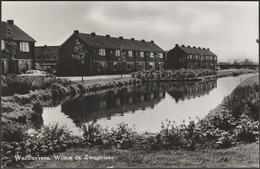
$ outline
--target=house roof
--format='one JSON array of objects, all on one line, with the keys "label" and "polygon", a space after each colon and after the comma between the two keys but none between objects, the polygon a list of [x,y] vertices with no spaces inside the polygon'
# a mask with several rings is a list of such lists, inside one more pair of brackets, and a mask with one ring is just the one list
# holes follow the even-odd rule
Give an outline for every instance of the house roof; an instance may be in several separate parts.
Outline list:
[{"label": "house roof", "polygon": [[35,42],[36,42],[35,40],[21,29],[14,24],[11,24],[7,22],[2,21],[1,24],[1,35],[3,40],[7,39],[6,29],[9,27],[12,31],[14,38],[14,40],[22,41]]},{"label": "house roof", "polygon": [[194,47],[187,46],[181,45],[183,46],[175,46],[178,47],[184,51],[185,53],[190,54],[205,55],[217,56],[217,55],[210,51],[208,47],[208,49],[204,48]]},{"label": "house roof", "polygon": [[50,46],[44,45],[46,46],[36,46],[35,49],[35,56],[37,57],[45,55],[45,56],[50,55],[57,55],[59,51],[59,46]]},{"label": "house roof", "polygon": [[144,51],[164,52],[159,46],[152,42],[148,42],[146,41],[144,42],[139,40],[123,39],[113,37],[109,37],[98,35],[94,35],[82,33],[75,34],[88,45],[91,47],[101,48],[110,49],[120,49],[120,48],[125,50]]}]

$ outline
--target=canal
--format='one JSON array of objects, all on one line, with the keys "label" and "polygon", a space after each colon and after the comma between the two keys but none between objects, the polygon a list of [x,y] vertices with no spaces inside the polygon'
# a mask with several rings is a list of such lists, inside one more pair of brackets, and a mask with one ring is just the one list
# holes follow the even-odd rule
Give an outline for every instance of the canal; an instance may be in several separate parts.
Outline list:
[{"label": "canal", "polygon": [[61,105],[54,107],[44,107],[43,116],[44,125],[58,123],[61,125],[66,125],[73,133],[77,135],[81,134],[80,126],[84,124],[95,123],[107,128],[117,127],[117,125],[123,122],[129,125],[129,127],[134,127],[137,132],[158,132],[161,128],[161,122],[165,122],[166,119],[173,121],[178,125],[184,122],[186,124],[191,120],[200,119],[204,117],[222,101],[224,97],[229,95],[234,89],[238,85],[246,78],[251,76],[254,74],[245,74],[235,77],[225,77],[214,80],[192,83],[177,82],[165,83],[148,83],[144,85],[135,87],[128,87],[95,94],[64,101]]}]

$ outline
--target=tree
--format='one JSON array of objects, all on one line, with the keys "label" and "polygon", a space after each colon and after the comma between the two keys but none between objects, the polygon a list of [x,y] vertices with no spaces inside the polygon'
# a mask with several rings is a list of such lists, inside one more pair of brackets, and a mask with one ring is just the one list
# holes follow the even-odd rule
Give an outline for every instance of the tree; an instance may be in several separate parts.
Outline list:
[{"label": "tree", "polygon": [[123,65],[126,60],[126,58],[124,52],[122,48],[120,48],[120,56],[118,60],[120,61],[121,69],[121,79],[123,75],[124,66],[123,68]]},{"label": "tree", "polygon": [[15,71],[14,64],[14,59],[16,52],[17,45],[15,41],[14,42],[14,38],[12,30],[8,27],[7,26],[6,31],[7,39],[5,43],[4,56],[9,59],[9,72],[12,73]]},{"label": "tree", "polygon": [[83,82],[84,70],[83,68],[86,54],[88,51],[84,49],[84,45],[80,43],[81,42],[77,39],[75,44],[74,53],[72,54],[72,58],[77,60],[81,65],[82,76],[82,80]]},{"label": "tree", "polygon": [[159,70],[159,53],[158,52],[154,52],[154,59],[155,65],[155,69]]},{"label": "tree", "polygon": [[233,65],[238,65],[239,64],[238,60],[234,60],[233,63]]}]

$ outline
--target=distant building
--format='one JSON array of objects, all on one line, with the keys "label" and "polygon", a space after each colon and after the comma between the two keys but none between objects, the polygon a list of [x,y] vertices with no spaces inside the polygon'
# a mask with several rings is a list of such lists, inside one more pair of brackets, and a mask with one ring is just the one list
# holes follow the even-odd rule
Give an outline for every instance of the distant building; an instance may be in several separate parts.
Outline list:
[{"label": "distant building", "polygon": [[[57,67],[57,73],[61,75],[79,75],[112,74],[121,72],[121,63],[123,63],[123,68],[124,73],[129,73],[135,71],[154,68],[160,68],[164,67],[164,63],[165,55],[164,51],[157,45],[152,41],[148,42],[144,40],[140,41],[133,38],[129,39],[125,39],[121,36],[117,38],[113,37],[110,37],[110,35],[103,36],[97,35],[94,33],[89,34],[81,33],[76,29],[73,34],[60,46],[60,53],[58,58]],[[85,58],[84,64],[82,68],[79,62],[71,57],[74,52],[75,46],[76,39],[83,45],[84,49],[88,51]],[[121,62],[122,56],[125,58],[123,62]]]},{"label": "distant building", "polygon": [[36,46],[35,49],[35,63],[38,63],[40,66],[45,67],[50,67],[52,69],[56,69],[57,62],[57,58],[59,53],[59,46],[49,46],[45,45],[43,46]]},{"label": "distant building", "polygon": [[183,45],[179,46],[177,43],[174,48],[170,50],[167,54],[167,68],[170,69],[178,69],[182,68],[191,69],[205,68],[209,69],[213,69],[216,67],[217,63],[217,55],[210,51],[209,47],[208,49],[192,46],[194,47],[189,46],[185,46]]},{"label": "distant building", "polygon": [[[33,69],[34,67],[34,49],[35,43],[36,41],[21,29],[15,25],[13,20],[7,20],[7,22],[1,22],[1,43],[2,59],[1,57],[2,63],[2,73],[9,73],[10,71],[14,72],[19,73],[26,70]],[[6,57],[6,40],[8,39],[7,34],[7,33],[10,29],[11,30],[13,37],[14,40],[17,46],[16,49],[15,53],[13,66],[12,66],[14,70],[12,70],[11,71],[9,58]]]}]

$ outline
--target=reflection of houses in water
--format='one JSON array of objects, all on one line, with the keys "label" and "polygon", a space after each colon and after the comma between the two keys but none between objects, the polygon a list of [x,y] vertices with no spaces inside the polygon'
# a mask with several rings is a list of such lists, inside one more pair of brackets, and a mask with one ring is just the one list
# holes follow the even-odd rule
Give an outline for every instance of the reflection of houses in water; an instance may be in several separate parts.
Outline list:
[{"label": "reflection of houses in water", "polygon": [[209,93],[212,89],[217,87],[217,81],[215,80],[209,80],[211,81],[206,81],[193,83],[189,83],[177,84],[176,86],[176,83],[169,83],[168,86],[167,92],[174,98],[177,103],[179,100],[183,100],[193,98],[199,97]]},{"label": "reflection of houses in water", "polygon": [[91,121],[106,117],[109,119],[113,115],[117,114],[122,115],[126,112],[134,112],[137,110],[144,110],[147,108],[153,108],[156,104],[160,102],[161,99],[165,97],[165,90],[160,90],[159,86],[154,84],[145,84],[147,85],[136,87],[130,87],[107,92],[101,94],[93,95],[86,96],[82,98],[77,98],[73,100],[67,101],[61,105],[62,111],[72,119],[74,120],[75,124],[79,125],[85,122]]}]

